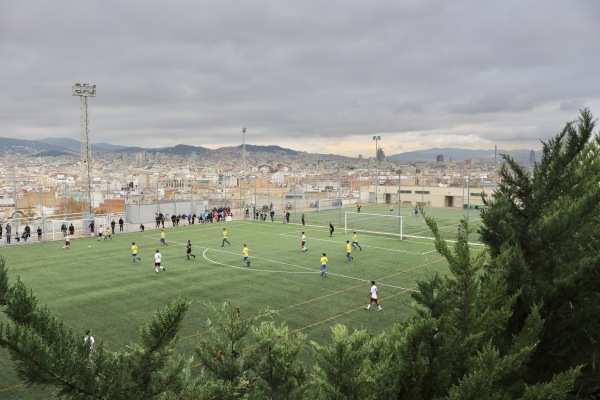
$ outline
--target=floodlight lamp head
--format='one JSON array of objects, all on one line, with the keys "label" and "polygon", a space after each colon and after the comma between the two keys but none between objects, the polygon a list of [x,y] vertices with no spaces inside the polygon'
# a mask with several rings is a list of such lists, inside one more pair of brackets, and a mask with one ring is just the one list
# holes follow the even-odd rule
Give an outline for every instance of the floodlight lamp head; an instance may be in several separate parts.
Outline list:
[{"label": "floodlight lamp head", "polygon": [[242,132],[245,133],[246,131],[246,127],[243,127]]}]

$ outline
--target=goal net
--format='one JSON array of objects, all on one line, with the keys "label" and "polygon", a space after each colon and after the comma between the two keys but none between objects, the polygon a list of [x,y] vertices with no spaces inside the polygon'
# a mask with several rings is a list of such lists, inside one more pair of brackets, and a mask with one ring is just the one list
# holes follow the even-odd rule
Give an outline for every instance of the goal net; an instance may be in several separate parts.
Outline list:
[{"label": "goal net", "polygon": [[371,214],[346,211],[344,218],[344,232],[346,233],[355,231],[357,232],[378,234],[398,236],[402,241],[403,237],[403,217],[394,215]]}]

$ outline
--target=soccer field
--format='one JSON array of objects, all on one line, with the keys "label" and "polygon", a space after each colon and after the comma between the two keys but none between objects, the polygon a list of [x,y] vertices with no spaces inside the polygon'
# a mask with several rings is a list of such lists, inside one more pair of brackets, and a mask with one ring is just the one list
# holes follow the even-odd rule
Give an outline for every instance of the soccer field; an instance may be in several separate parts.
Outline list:
[{"label": "soccer field", "polygon": [[[103,341],[108,350],[121,350],[138,339],[138,328],[168,302],[178,297],[190,299],[192,303],[182,330],[177,350],[192,355],[197,339],[207,332],[206,319],[210,315],[204,304],[210,302],[218,308],[227,300],[241,307],[242,315],[268,307],[277,311],[275,321],[285,321],[292,332],[304,332],[310,339],[325,345],[331,336],[330,328],[338,322],[352,328],[365,328],[372,334],[389,331],[394,324],[412,312],[410,293],[418,279],[423,279],[428,271],[447,272],[447,263],[435,251],[430,232],[422,218],[409,213],[405,221],[424,233],[403,239],[385,235],[359,234],[358,240],[363,250],[353,249],[354,260],[350,263],[346,257],[346,240],[351,240],[351,232],[343,233],[343,211],[333,210],[327,212],[306,214],[306,226],[302,226],[298,215],[296,223],[284,224],[281,219],[262,221],[246,220],[165,228],[167,246],[160,243],[160,230],[118,234],[110,241],[99,241],[95,238],[74,239],[69,250],[62,250],[62,241],[1,246],[0,251],[7,261],[12,284],[19,275],[33,291],[41,304],[47,304],[53,313],[71,327],[81,332],[82,340],[86,329],[91,329],[97,341]],[[48,398],[49,388],[28,388],[17,379],[7,352],[0,349],[0,399]],[[462,212],[451,210],[435,217],[449,241],[455,236]],[[371,280],[376,280],[383,311],[366,310]],[[165,273],[155,274],[153,258],[156,249],[161,251]],[[321,276],[320,256],[325,252],[329,260],[326,279]],[[131,242],[138,244],[141,262],[131,262]],[[186,257],[186,241],[191,240],[196,258],[188,261]],[[250,268],[242,260],[242,248],[245,243],[250,250]],[[301,252],[300,239],[302,230],[306,235],[308,252]],[[224,226],[228,230],[230,245],[221,246]],[[326,225],[331,220],[337,229],[331,238]],[[472,223],[478,220],[479,214],[471,214]],[[308,345],[306,357],[310,361],[310,350]]]}]

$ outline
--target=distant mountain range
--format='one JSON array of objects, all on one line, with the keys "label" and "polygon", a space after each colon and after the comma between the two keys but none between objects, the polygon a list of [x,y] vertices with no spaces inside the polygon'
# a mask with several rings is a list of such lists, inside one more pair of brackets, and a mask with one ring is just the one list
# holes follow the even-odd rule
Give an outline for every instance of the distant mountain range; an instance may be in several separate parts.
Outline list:
[{"label": "distant mountain range", "polygon": [[[49,157],[71,155],[79,155],[81,151],[81,144],[78,140],[67,138],[47,138],[36,140],[26,140],[0,137],[0,154],[16,154],[35,157]],[[216,150],[212,150],[204,147],[180,144],[170,147],[154,148],[131,147],[109,144],[111,143],[92,143],[91,148],[92,152],[99,153],[108,153],[113,152],[120,153],[138,153],[144,151],[150,153],[159,153],[179,155],[189,155],[194,153],[199,155],[206,154],[214,154],[218,152],[236,151],[240,153],[242,145],[235,147],[227,147]],[[276,154],[282,154],[294,156],[299,154],[300,152],[278,146],[264,146],[252,145],[246,144],[246,152],[260,152]]]},{"label": "distant mountain range", "polygon": [[[408,152],[387,156],[386,159],[393,161],[414,161],[418,160],[427,161],[436,161],[438,156],[443,156],[445,162],[449,162],[452,158],[458,161],[463,161],[469,159],[484,160],[493,162],[495,157],[498,161],[502,161],[501,154],[507,154],[517,161],[525,162],[529,162],[531,150],[524,149],[514,150],[497,150],[496,154],[494,149],[488,150],[475,150],[452,148],[432,148],[432,149]],[[540,150],[536,153],[539,157]]]},{"label": "distant mountain range", "polygon": [[[81,146],[78,140],[67,138],[47,138],[36,140],[25,140],[0,137],[0,154],[15,154],[36,157],[50,157],[72,155],[77,157],[80,153]],[[243,145],[232,147],[226,147],[214,150],[203,147],[180,144],[172,147],[153,148],[130,147],[103,143],[91,143],[92,152],[101,153],[117,152],[122,153],[138,153],[144,151],[151,153],[160,153],[178,155],[189,155],[194,153],[198,155],[239,154]],[[494,150],[476,150],[449,148],[435,148],[431,149],[396,154],[385,157],[391,161],[436,161],[438,156],[443,156],[446,163],[451,160],[462,161],[468,159],[481,159],[493,162],[494,158]],[[269,153],[275,155],[295,156],[307,153],[272,145],[268,146],[262,146],[245,144],[246,152],[251,153]],[[498,151],[497,158],[501,162],[501,154],[506,153],[518,161],[529,162],[530,150],[524,150]],[[330,154],[323,157],[343,157]]]}]

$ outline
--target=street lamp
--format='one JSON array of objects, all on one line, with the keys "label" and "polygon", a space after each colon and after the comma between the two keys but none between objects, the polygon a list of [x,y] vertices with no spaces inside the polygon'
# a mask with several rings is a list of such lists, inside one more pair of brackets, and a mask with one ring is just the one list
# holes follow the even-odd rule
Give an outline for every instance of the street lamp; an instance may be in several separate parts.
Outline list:
[{"label": "street lamp", "polygon": [[376,144],[375,147],[375,204],[379,203],[378,202],[378,141],[381,140],[381,136],[373,136],[373,140],[374,140]]},{"label": "street lamp", "polygon": [[242,212],[244,216],[245,219],[246,217],[246,207],[247,209],[246,200],[246,165],[245,144],[245,137],[246,127],[242,127],[243,139],[243,183],[244,187],[243,192],[244,199],[243,200],[243,208]]}]

